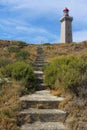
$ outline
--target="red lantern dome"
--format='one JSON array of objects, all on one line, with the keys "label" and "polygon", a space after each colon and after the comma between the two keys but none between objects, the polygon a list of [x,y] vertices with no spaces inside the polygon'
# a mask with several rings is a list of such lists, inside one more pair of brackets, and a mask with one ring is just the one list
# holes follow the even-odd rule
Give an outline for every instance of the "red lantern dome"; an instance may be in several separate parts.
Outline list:
[{"label": "red lantern dome", "polygon": [[64,12],[64,16],[69,16],[69,10],[70,9],[66,8],[62,11]]},{"label": "red lantern dome", "polygon": [[69,9],[67,7],[62,11],[66,11],[69,12]]}]

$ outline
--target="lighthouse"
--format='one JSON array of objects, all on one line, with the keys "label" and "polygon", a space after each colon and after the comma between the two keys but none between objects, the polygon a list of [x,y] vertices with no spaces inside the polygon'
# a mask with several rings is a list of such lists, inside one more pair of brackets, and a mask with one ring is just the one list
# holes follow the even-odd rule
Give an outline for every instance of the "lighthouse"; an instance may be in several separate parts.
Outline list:
[{"label": "lighthouse", "polygon": [[72,35],[72,25],[73,17],[70,17],[69,14],[69,10],[70,9],[66,8],[62,11],[64,12],[64,16],[60,19],[61,25],[61,41],[59,42],[64,43],[72,43],[73,42]]}]

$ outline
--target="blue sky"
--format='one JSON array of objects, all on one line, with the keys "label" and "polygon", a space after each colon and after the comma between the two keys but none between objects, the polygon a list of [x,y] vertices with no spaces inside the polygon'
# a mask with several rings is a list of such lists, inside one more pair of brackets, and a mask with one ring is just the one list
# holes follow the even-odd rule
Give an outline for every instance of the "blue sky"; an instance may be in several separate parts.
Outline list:
[{"label": "blue sky", "polygon": [[53,42],[59,43],[60,41],[60,24],[59,20],[63,15],[63,14],[62,10],[66,7],[68,7],[70,10],[70,16],[73,16],[74,20],[73,21],[73,41],[77,41],[75,42],[87,40],[87,0],[0,0],[0,39],[15,40],[20,40],[25,41],[28,43],[40,43],[45,42],[43,43],[51,42],[55,43]]}]

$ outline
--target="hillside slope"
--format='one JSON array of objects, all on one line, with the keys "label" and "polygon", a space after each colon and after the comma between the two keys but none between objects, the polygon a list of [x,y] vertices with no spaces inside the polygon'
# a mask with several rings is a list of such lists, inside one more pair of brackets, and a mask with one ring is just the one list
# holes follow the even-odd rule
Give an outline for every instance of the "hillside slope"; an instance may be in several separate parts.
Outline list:
[{"label": "hillside slope", "polygon": [[[78,44],[79,43],[63,44],[40,44],[42,45],[27,44],[23,42],[19,41],[12,41],[0,40],[0,83],[0,125],[0,129],[3,130],[9,130],[9,129],[19,130],[19,128],[17,126],[17,119],[15,115],[17,115],[17,114],[20,109],[19,98],[21,94],[25,94],[25,92],[24,87],[22,82],[18,80],[13,77],[7,77],[6,72],[10,72],[8,71],[3,71],[4,72],[2,76],[2,69],[2,68],[7,69],[8,67],[6,66],[16,63],[20,62],[27,65],[29,64],[33,69],[33,64],[37,56],[37,47],[40,46],[43,48],[43,52],[45,56],[45,61],[51,62],[54,58],[64,56],[64,57],[69,56],[74,56],[79,58],[82,57],[87,61],[87,43],[86,41]],[[76,96],[69,93],[68,94],[64,93],[62,93],[62,95],[67,97],[65,101],[60,104],[60,108],[64,109],[68,114],[67,118],[65,122],[67,122],[69,130],[86,130],[87,128],[87,99],[82,97],[76,97]],[[59,90],[54,89],[53,91],[52,89],[52,94],[56,95],[60,94]],[[32,92],[30,88],[28,91],[30,93]],[[8,81],[12,81],[11,82],[7,84]],[[3,83],[2,81],[4,81],[4,85]],[[3,80],[1,79],[6,78]]]},{"label": "hillside slope", "polygon": [[[52,86],[54,90],[52,90],[52,94],[61,96],[59,95],[61,94],[65,95],[66,99],[65,101],[60,104],[60,108],[66,111],[67,111],[68,114],[65,122],[66,122],[68,129],[69,130],[86,130],[87,128],[87,97],[86,99],[87,91],[87,81],[86,83],[87,75],[87,66],[85,66],[87,62],[87,42],[81,42],[83,43],[65,44],[53,44],[43,45],[44,52],[46,57],[45,58],[46,61],[51,62],[50,68],[49,70],[49,65],[47,70],[48,76],[48,83],[50,84],[51,80],[53,83],[53,78],[57,77],[59,75],[55,72],[58,71],[58,68],[56,68],[57,62],[55,61],[59,58],[60,63],[64,62],[63,59],[66,60],[68,55],[69,59],[71,55],[72,61],[71,65],[72,63],[71,69],[72,67],[73,65],[76,66],[74,65],[78,66],[78,62],[81,58],[82,60],[83,58],[84,62],[82,65],[86,67],[84,68],[84,67],[80,66],[81,69],[82,67],[81,71],[85,71],[85,85],[83,82],[83,85],[78,88],[80,93],[80,94],[84,95],[85,92],[85,96],[80,96],[82,95],[77,96],[73,93],[67,92],[67,89],[64,94],[63,93],[62,94],[60,89],[63,86],[57,86],[59,85],[58,79]],[[74,78],[76,75],[78,74],[72,76],[71,81],[65,81],[65,83],[69,84],[69,82],[74,83],[75,83],[74,81],[75,81],[78,82],[76,81],[78,77]],[[66,75],[69,80],[72,75],[72,72],[74,71],[71,70],[71,74],[69,76],[69,72],[67,73],[68,75]],[[74,62],[72,56],[75,58],[76,56],[78,60],[78,61],[76,62]],[[61,71],[59,71],[60,76],[62,74],[63,74],[61,69]],[[51,64],[53,68],[53,71],[51,71]],[[61,68],[64,67],[63,63],[62,65],[61,63]],[[84,76],[82,76],[81,80],[84,79]],[[59,80],[63,82],[63,79]],[[56,88],[58,87],[59,89]],[[73,81],[73,79],[75,80]],[[56,66],[53,66],[54,65]],[[78,71],[78,68],[77,69]],[[74,89],[75,91],[75,88]]]},{"label": "hillside slope", "polygon": [[75,55],[79,57],[83,55],[87,55],[87,42],[85,41],[86,42],[78,43],[64,44],[46,44],[48,45],[44,44],[42,45],[45,55],[45,59],[46,61],[50,61],[54,58],[58,56],[64,56],[71,55]]}]

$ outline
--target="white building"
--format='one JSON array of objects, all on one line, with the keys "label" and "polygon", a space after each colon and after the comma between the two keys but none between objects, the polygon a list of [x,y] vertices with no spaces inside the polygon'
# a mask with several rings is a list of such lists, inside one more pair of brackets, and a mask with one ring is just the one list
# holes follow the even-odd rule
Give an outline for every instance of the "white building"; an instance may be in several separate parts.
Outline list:
[{"label": "white building", "polygon": [[59,42],[64,43],[69,43],[73,42],[72,35],[72,23],[73,17],[70,17],[69,14],[69,10],[70,9],[66,8],[62,11],[64,12],[64,16],[60,19],[61,25],[61,41]]}]

